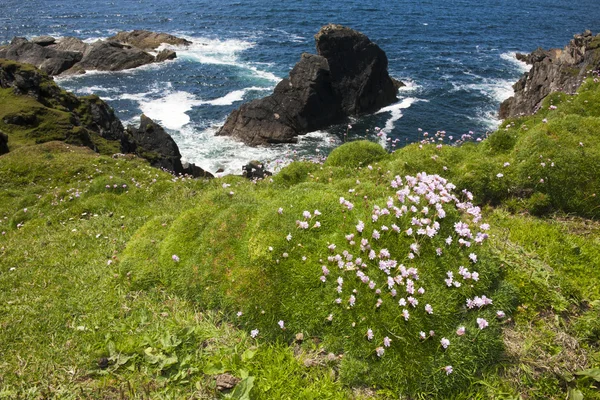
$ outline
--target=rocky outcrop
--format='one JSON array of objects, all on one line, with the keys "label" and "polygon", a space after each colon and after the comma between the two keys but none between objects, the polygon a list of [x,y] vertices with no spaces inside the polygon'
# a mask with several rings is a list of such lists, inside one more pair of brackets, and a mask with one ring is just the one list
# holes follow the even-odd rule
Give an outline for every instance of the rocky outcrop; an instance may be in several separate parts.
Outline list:
[{"label": "rocky outcrop", "polygon": [[8,143],[8,136],[2,132],[0,132],[0,156],[9,152]]},{"label": "rocky outcrop", "polygon": [[157,33],[145,30],[135,30],[130,32],[122,31],[111,37],[107,40],[115,41],[133,46],[145,50],[155,50],[162,44],[167,44],[181,46],[187,46],[193,43],[188,40],[164,33]]},{"label": "rocky outcrop", "polygon": [[322,28],[315,37],[318,55],[304,53],[287,78],[281,81],[270,96],[247,103],[231,113],[217,135],[231,136],[250,145],[297,142],[297,136],[341,122],[349,116],[355,116],[374,111],[395,101],[398,87],[403,84],[391,80],[387,71],[387,58],[384,52],[364,35],[351,29],[338,25],[329,25]]},{"label": "rocky outcrop", "polygon": [[[134,153],[139,156],[148,159],[153,166],[160,167],[179,174],[187,174],[196,177],[213,177],[208,173],[193,164],[182,165],[180,152],[175,142],[162,127],[143,115],[139,129],[131,126],[125,129],[111,107],[97,96],[78,97],[59,88],[47,74],[30,66],[7,60],[0,60],[0,89],[12,89],[12,94],[0,99],[0,127],[8,136],[0,135],[0,155],[4,151],[8,151],[7,142],[11,134],[20,135],[35,143],[59,140],[78,145],[86,146],[95,151],[107,154],[120,153]],[[13,105],[16,96],[27,96],[30,100],[21,102],[27,106],[19,109]]]},{"label": "rocky outcrop", "polygon": [[504,101],[500,107],[499,118],[503,118],[534,114],[539,108],[544,98],[552,92],[559,91],[573,95],[591,71],[600,69],[600,34],[593,36],[589,30],[581,34],[577,34],[564,49],[556,49],[546,50],[539,48],[529,55],[518,54],[517,58],[532,65],[530,71],[524,74],[518,82],[513,85],[514,96]]},{"label": "rocky outcrop", "polygon": [[180,174],[187,174],[196,177],[213,177],[211,174],[192,164],[186,163],[185,168],[181,161],[181,155],[177,145],[170,135],[158,124],[143,114],[141,116],[140,126],[136,127],[131,125],[126,128],[133,141],[128,144],[127,152],[133,152],[149,160],[152,166],[165,169]]},{"label": "rocky outcrop", "polygon": [[[192,42],[168,34],[145,31],[135,31],[131,32],[122,32],[110,39],[89,44],[77,38],[67,37],[57,40],[50,36],[44,36],[33,38],[30,42],[25,38],[14,38],[9,45],[0,47],[0,58],[4,58],[33,65],[50,75],[82,73],[88,70],[117,71],[134,68],[151,63],[174,59],[177,54],[171,50],[163,50],[155,56],[145,51],[154,49],[162,43],[166,43],[178,45],[188,45]],[[135,34],[140,32],[144,34]]]}]

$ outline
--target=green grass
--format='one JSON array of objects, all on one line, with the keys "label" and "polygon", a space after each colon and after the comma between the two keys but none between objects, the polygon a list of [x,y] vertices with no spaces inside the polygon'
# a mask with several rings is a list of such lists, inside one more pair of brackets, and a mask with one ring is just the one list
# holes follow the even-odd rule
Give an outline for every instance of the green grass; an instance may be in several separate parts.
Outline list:
[{"label": "green grass", "polygon": [[[593,373],[577,374],[599,366],[600,314],[600,226],[597,222],[600,148],[595,139],[599,130],[600,88],[589,81],[577,96],[553,95],[537,115],[507,122],[484,142],[460,146],[410,145],[389,155],[372,143],[354,142],[338,147],[324,165],[296,161],[269,180],[252,183],[236,176],[209,181],[177,179],[134,157],[113,159],[73,145],[52,141],[35,145],[25,131],[9,132],[11,151],[0,159],[0,398],[210,398],[221,397],[270,399],[275,398],[540,398],[600,398]],[[439,218],[440,234],[432,238],[380,230],[395,223],[404,231],[412,226],[410,217],[380,216],[377,222],[371,221],[374,205],[387,209],[389,197],[400,208],[391,180],[423,172],[441,175],[457,186],[453,193],[464,200],[463,188],[471,191],[484,216],[477,224],[450,204],[445,204],[446,218]],[[426,288],[417,308],[399,306],[386,287],[386,274],[358,248],[364,236],[376,251],[386,248],[398,262],[418,269],[417,286]],[[365,272],[384,292],[379,296],[356,278],[356,270],[342,270],[328,259],[346,250],[366,261]],[[468,222],[474,233],[483,222],[491,224],[487,242],[459,248],[453,226],[459,219]],[[457,273],[460,264],[480,273],[480,281],[464,281],[462,287],[449,289],[444,282],[448,270]],[[215,375],[227,372],[243,380],[235,391],[225,395],[216,390]],[[465,308],[466,299],[484,294],[493,299],[493,304],[475,311]],[[344,277],[343,305],[335,305],[337,276]],[[393,340],[381,358],[374,353],[386,336]],[[407,256],[415,240],[421,248],[414,260]],[[419,331],[435,330],[435,337],[420,341]],[[475,318],[486,318],[491,326],[479,331]],[[339,202],[340,196],[355,204],[352,211]],[[323,264],[330,270],[325,283],[320,281]],[[451,339],[447,351],[440,346],[442,336]],[[366,224],[362,236],[355,227],[360,219]],[[379,241],[370,237],[374,228],[383,233]],[[454,333],[459,326],[467,327],[464,337]],[[411,312],[407,322],[400,314],[405,307]],[[506,311],[506,319],[495,318],[496,310]],[[310,229],[300,229],[297,223],[306,219]],[[354,293],[357,303],[351,308],[347,298]],[[433,315],[424,312],[424,304],[433,305]],[[448,376],[442,368],[452,364],[454,372]],[[61,122],[61,111],[47,121]],[[476,264],[468,260],[470,252],[478,255]],[[452,247],[444,243],[447,236],[454,236]],[[373,329],[373,341],[366,339],[367,329]],[[32,106],[25,97],[18,108]],[[356,245],[344,237],[353,232]],[[106,357],[107,369],[98,364]]]}]

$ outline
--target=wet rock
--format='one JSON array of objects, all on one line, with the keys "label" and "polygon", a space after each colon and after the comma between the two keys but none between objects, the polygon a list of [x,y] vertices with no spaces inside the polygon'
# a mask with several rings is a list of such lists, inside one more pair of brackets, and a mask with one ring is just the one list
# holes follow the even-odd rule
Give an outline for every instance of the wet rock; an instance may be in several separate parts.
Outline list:
[{"label": "wet rock", "polygon": [[165,49],[161,51],[157,54],[155,58],[155,62],[162,62],[168,60],[172,60],[176,58],[176,52],[174,51]]},{"label": "wet rock", "polygon": [[287,78],[282,80],[276,87],[272,95],[245,104],[231,113],[217,135],[234,137],[250,145],[262,145],[272,143],[292,143],[297,141],[297,136],[341,122],[347,117],[372,112],[395,101],[398,87],[403,84],[390,78],[387,71],[387,58],[384,52],[364,35],[351,29],[338,25],[327,25],[315,36],[318,55],[304,53]]}]

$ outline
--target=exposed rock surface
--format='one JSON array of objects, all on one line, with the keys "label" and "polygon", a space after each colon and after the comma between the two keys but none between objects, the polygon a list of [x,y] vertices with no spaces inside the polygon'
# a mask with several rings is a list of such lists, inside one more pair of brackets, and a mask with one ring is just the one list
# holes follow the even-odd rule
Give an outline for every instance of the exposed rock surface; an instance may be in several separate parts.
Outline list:
[{"label": "exposed rock surface", "polygon": [[145,30],[135,30],[130,32],[123,31],[118,33],[107,40],[116,41],[122,43],[131,45],[144,50],[154,50],[162,44],[164,43],[173,45],[186,46],[193,43],[188,40],[164,33],[158,33]]},{"label": "exposed rock surface", "polygon": [[217,391],[225,391],[233,389],[240,381],[240,379],[232,375],[228,374],[220,374],[215,377]]},{"label": "exposed rock surface", "polygon": [[0,47],[0,58],[4,58],[33,65],[50,75],[82,73],[88,70],[117,71],[134,68],[151,63],[174,59],[177,54],[171,50],[162,50],[156,57],[146,51],[154,49],[162,43],[166,43],[178,45],[188,45],[192,42],[168,34],[145,31],[135,31],[131,32],[121,32],[108,40],[88,44],[77,38],[67,37],[57,40],[50,36],[43,36],[34,38],[30,41],[24,38],[14,38],[10,44]]},{"label": "exposed rock surface", "polygon": [[319,55],[302,54],[301,59],[291,71],[288,78],[282,80],[276,87],[272,95],[242,105],[239,109],[232,112],[217,135],[231,136],[251,145],[293,142],[297,141],[297,136],[341,122],[347,117],[372,112],[395,101],[398,87],[402,84],[391,79],[387,72],[387,58],[384,52],[364,35],[351,29],[338,25],[326,25],[315,37]]},{"label": "exposed rock surface", "polygon": [[127,131],[133,139],[133,143],[126,152],[131,152],[132,148],[135,153],[149,160],[152,166],[166,169],[181,174],[186,174],[198,177],[212,177],[212,174],[206,172],[193,164],[186,164],[186,168],[182,165],[181,156],[177,145],[170,135],[158,124],[143,114],[142,113],[140,125],[138,128],[131,125],[127,127]]},{"label": "exposed rock surface", "polygon": [[[54,140],[62,140],[69,143],[86,146],[96,151],[106,148],[113,152],[134,153],[149,160],[153,166],[161,167],[176,173],[187,174],[197,177],[213,177],[208,173],[193,164],[182,165],[178,147],[170,136],[162,127],[143,115],[140,128],[130,127],[126,131],[110,106],[95,95],[83,97],[78,97],[59,88],[48,75],[34,67],[7,60],[0,60],[0,89],[12,89],[13,96],[26,96],[30,98],[25,109],[14,108],[10,95],[0,101],[0,127],[8,136],[21,134],[25,131],[28,138],[38,143]],[[7,140],[0,134],[0,155],[4,149],[8,152]]]},{"label": "exposed rock surface", "polygon": [[5,154],[9,152],[8,143],[8,136],[5,134],[1,132],[0,133],[0,155]]},{"label": "exposed rock surface", "polygon": [[543,99],[552,92],[559,91],[571,94],[575,93],[590,71],[600,69],[600,34],[593,36],[589,30],[581,34],[577,34],[564,49],[556,49],[546,50],[539,48],[529,55],[517,54],[517,59],[532,65],[530,71],[524,74],[518,82],[513,85],[515,95],[501,103],[499,115],[501,119],[522,115],[529,115],[535,113],[539,108]]}]

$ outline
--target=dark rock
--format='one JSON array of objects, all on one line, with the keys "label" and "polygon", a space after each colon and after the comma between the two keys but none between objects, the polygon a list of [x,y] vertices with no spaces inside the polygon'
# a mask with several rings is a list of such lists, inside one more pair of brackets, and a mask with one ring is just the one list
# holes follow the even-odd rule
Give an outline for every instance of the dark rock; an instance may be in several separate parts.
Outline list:
[{"label": "dark rock", "polygon": [[272,176],[271,172],[266,170],[261,162],[257,161],[250,161],[248,164],[242,167],[243,172],[243,176],[249,179],[263,179],[267,176]]},{"label": "dark rock", "polygon": [[31,39],[31,43],[32,42],[41,46],[47,46],[55,43],[56,39],[54,37],[50,36],[39,36]]},{"label": "dark rock", "polygon": [[32,42],[30,42],[23,38],[14,38],[10,45],[0,48],[0,58],[3,58],[33,65],[50,75],[57,75],[67,70],[81,60],[83,54],[75,52],[57,50],[51,47],[44,47]]},{"label": "dark rock", "polygon": [[58,50],[65,51],[69,51],[81,53],[82,55],[86,53],[89,49],[90,45],[77,38],[73,37],[64,37],[57,42],[50,46],[52,48]]},{"label": "dark rock", "polygon": [[395,101],[397,89],[403,84],[390,78],[387,72],[387,58],[384,52],[363,34],[338,25],[327,25],[315,36],[319,55],[303,54],[300,60],[289,74],[289,78],[283,79],[276,87],[272,95],[245,104],[231,113],[217,135],[231,136],[250,145],[297,142],[297,136],[341,122],[347,117],[372,112]]},{"label": "dark rock", "polygon": [[0,57],[24,63],[32,64],[50,75],[83,73],[88,70],[117,71],[134,68],[154,62],[160,62],[176,58],[176,53],[171,50],[162,50],[156,58],[142,49],[132,45],[136,43],[146,49],[154,49],[162,43],[167,43],[181,45],[188,45],[192,42],[171,35],[155,33],[147,31],[136,31],[129,33],[123,32],[112,38],[116,40],[98,41],[92,44],[88,44],[77,38],[71,37],[66,37],[59,40],[49,36],[42,36],[29,41],[25,38],[15,37],[9,45],[0,47]]},{"label": "dark rock", "polygon": [[297,136],[343,120],[344,116],[332,88],[327,60],[323,57],[309,54],[303,54],[300,60],[290,73],[290,77],[281,81],[276,87],[273,94],[264,98],[255,100],[243,105],[239,109],[232,112],[224,125],[217,134],[231,136],[239,139],[250,145],[259,145],[269,143],[278,143],[295,142]]},{"label": "dark rock", "polygon": [[8,143],[8,136],[2,132],[0,132],[0,156],[9,152]]},{"label": "dark rock", "polygon": [[85,70],[116,71],[124,70],[134,68],[154,62],[155,60],[154,56],[142,50],[113,41],[103,41],[94,43],[90,46],[77,66]]},{"label": "dark rock", "polygon": [[129,152],[133,151],[140,156],[150,161],[151,165],[171,171],[180,174],[188,174],[197,177],[212,177],[212,175],[193,164],[189,164],[184,168],[181,159],[181,155],[177,145],[170,135],[159,125],[143,114],[142,113],[139,129],[131,125],[127,127],[127,131],[131,136],[133,143],[129,142],[125,147],[124,152]]},{"label": "dark rock", "polygon": [[176,58],[176,52],[174,51],[165,49],[161,51],[157,54],[155,58],[155,62],[162,62],[168,60],[172,60]]},{"label": "dark rock", "polygon": [[215,377],[216,383],[216,387],[218,391],[224,391],[233,389],[241,380],[238,378],[232,375],[228,374],[220,374]]},{"label": "dark rock", "polygon": [[105,369],[108,368],[109,364],[109,361],[107,357],[103,357],[99,358],[97,363],[99,368],[101,369]]},{"label": "dark rock", "polygon": [[539,48],[528,55],[518,54],[517,58],[532,65],[530,71],[524,74],[519,81],[513,85],[514,95],[501,104],[499,115],[501,119],[523,115],[529,115],[535,113],[539,108],[544,98],[552,92],[559,91],[569,94],[574,94],[590,72],[600,68],[600,34],[594,37],[590,31],[586,31],[582,34],[577,34],[563,50],[557,49],[546,50]]},{"label": "dark rock", "polygon": [[186,46],[193,43],[189,41],[166,33],[158,33],[145,30],[135,30],[130,32],[122,31],[107,40],[111,40],[127,44],[146,50],[154,50],[162,44],[164,43],[174,45]]},{"label": "dark rock", "polygon": [[339,25],[330,24],[322,28],[315,36],[318,54],[326,58],[331,72],[333,89],[341,100],[342,108],[347,115],[356,115],[373,112],[396,101],[397,90],[387,71],[388,61],[385,52],[363,34],[346,27]]},{"label": "dark rock", "polygon": [[10,114],[6,115],[3,119],[3,123],[9,125],[13,125],[27,127],[31,127],[37,125],[37,118],[35,113],[27,113],[17,112],[19,113]]},{"label": "dark rock", "polygon": [[116,116],[113,109],[105,102],[101,100],[98,96],[94,95],[80,98],[81,104],[77,112],[81,119],[82,125],[88,129],[96,133],[100,136],[108,140],[121,140],[124,134],[124,129],[122,123]]}]

